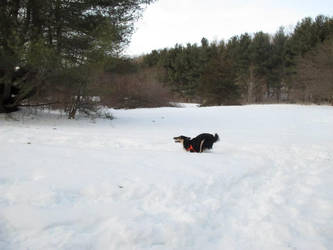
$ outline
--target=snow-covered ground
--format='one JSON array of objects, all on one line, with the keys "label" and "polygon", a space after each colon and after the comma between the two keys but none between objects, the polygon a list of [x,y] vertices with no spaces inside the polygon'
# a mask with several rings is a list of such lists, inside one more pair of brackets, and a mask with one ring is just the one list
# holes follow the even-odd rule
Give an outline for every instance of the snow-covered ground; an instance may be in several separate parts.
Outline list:
[{"label": "snow-covered ground", "polygon": [[[111,110],[116,120],[71,120],[51,114],[29,115],[14,114],[15,121],[0,115],[0,250],[33,250],[64,249],[73,250],[100,249],[128,250],[141,249],[167,250],[274,249],[307,249],[312,250],[333,249],[333,107],[326,106],[276,105],[259,105],[199,108],[194,105],[189,105],[182,108],[166,108],[123,110]],[[172,137],[180,135],[194,136],[203,132],[218,133],[221,139],[212,151],[201,154],[185,152],[180,145],[173,142]]]}]

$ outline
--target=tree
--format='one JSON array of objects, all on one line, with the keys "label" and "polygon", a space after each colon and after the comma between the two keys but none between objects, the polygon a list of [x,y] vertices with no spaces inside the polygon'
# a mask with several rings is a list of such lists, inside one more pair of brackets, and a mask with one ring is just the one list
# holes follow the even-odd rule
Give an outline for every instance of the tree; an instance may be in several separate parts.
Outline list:
[{"label": "tree", "polygon": [[259,32],[254,35],[251,45],[252,59],[253,63],[254,85],[254,91],[255,102],[263,102],[264,98],[268,96],[269,90],[270,88],[268,80],[270,68],[270,64],[271,48],[270,38],[268,34],[261,32]]},{"label": "tree", "polygon": [[252,39],[249,34],[245,33],[240,36],[239,41],[237,56],[237,82],[238,86],[240,86],[241,91],[243,94],[243,99],[245,99],[246,103],[250,103],[254,102],[253,93],[254,84],[253,73],[253,69],[252,56],[251,47]]},{"label": "tree", "polygon": [[[305,18],[300,22],[296,26],[294,32],[290,36],[286,43],[286,81],[289,85],[289,89],[293,92],[293,98],[304,101],[309,101],[309,97],[306,93],[305,82],[300,79],[301,74],[307,72],[304,72],[305,65],[310,65],[304,61],[308,61],[312,50],[319,46],[333,35],[333,18],[330,18],[319,15],[314,20],[311,18]],[[299,93],[301,89],[303,89],[302,94]],[[303,95],[303,98],[299,98],[300,95]]]},{"label": "tree", "polygon": [[201,75],[199,89],[198,94],[202,97],[203,101],[203,105],[226,105],[239,104],[240,95],[239,92],[239,88],[236,84],[236,76],[235,71],[233,67],[233,58],[228,56],[228,51],[225,47],[220,45],[219,47],[215,46],[211,46],[211,56],[209,61],[205,66],[204,70]]},{"label": "tree", "polygon": [[[133,23],[139,17],[144,4],[150,4],[154,0],[75,0],[71,1],[63,0],[5,0],[0,2],[0,14],[2,18],[0,26],[0,112],[10,112],[17,109],[23,100],[33,95],[44,88],[61,90],[67,93],[69,88],[73,94],[68,96],[67,102],[73,107],[68,110],[75,110],[82,93],[86,93],[88,84],[93,78],[87,78],[87,72],[91,73],[102,68],[104,59],[109,56],[117,56],[121,50],[128,42],[133,29]],[[66,81],[66,84],[59,84],[70,75],[71,81]],[[14,89],[17,94],[12,95]]]},{"label": "tree", "polygon": [[281,27],[275,34],[272,39],[271,63],[271,71],[268,78],[270,88],[273,96],[275,96],[276,101],[279,102],[281,99],[281,92],[283,87],[287,88],[286,87],[286,81],[287,76],[286,69],[286,45],[289,38],[285,33],[283,28]]},{"label": "tree", "polygon": [[171,88],[173,92],[177,93],[183,98],[191,98],[195,97],[199,79],[200,75],[200,70],[202,66],[200,63],[200,48],[196,45],[187,44],[187,46],[185,47],[181,45],[176,45],[175,48],[168,50],[161,57],[161,65],[165,70],[165,74],[166,74],[164,78]]},{"label": "tree", "polygon": [[323,43],[321,43],[315,48],[309,51],[302,57],[298,57],[297,62],[297,73],[294,78],[296,82],[294,89],[294,98],[301,101],[306,102],[312,102],[316,103],[327,102],[333,104],[333,35],[330,39],[326,39]]}]

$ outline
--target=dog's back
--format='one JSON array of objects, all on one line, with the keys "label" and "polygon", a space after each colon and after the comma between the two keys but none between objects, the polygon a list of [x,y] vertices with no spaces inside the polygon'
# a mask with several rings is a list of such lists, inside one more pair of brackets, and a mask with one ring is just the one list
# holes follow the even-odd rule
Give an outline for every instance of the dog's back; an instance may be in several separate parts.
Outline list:
[{"label": "dog's back", "polygon": [[[193,140],[193,144],[198,144],[199,142],[199,150],[204,151],[202,150],[208,149],[212,149],[214,143],[218,141],[219,139],[219,137],[217,133],[214,135],[207,133],[203,133],[199,135],[191,140],[192,142]],[[200,146],[201,143],[201,148]]]},{"label": "dog's back", "polygon": [[204,133],[200,134],[196,137],[191,140],[199,140],[199,141],[203,140],[212,141],[210,142],[214,143],[219,140],[219,137],[217,133],[214,134],[216,135],[214,135],[207,133]]}]

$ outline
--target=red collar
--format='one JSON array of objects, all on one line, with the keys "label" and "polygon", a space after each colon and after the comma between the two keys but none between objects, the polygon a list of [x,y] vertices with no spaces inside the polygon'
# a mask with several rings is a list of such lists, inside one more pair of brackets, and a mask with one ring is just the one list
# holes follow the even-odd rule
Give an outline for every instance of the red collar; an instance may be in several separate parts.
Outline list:
[{"label": "red collar", "polygon": [[191,144],[186,150],[186,151],[195,152],[196,152],[196,151]]}]

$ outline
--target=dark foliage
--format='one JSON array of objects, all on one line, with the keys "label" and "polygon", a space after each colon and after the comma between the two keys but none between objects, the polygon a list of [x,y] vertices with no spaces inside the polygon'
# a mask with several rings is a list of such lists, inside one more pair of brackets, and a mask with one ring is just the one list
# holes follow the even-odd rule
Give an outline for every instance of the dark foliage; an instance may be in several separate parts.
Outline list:
[{"label": "dark foliage", "polygon": [[[203,38],[200,45],[195,44],[177,45],[172,49],[155,50],[144,57],[143,62],[147,67],[157,66],[164,69],[163,74],[159,77],[170,86],[175,93],[187,100],[199,100],[205,105],[248,103],[289,102],[300,101],[327,100],[330,92],[314,91],[327,89],[329,84],[328,76],[332,73],[333,67],[327,67],[332,51],[328,48],[331,43],[325,42],[333,36],[333,19],[320,15],[313,20],[312,18],[305,18],[297,24],[293,32],[288,35],[282,27],[273,35],[260,32],[250,35],[246,33],[239,36],[233,37],[226,42],[210,43],[207,39]],[[309,79],[311,75],[317,75],[316,80],[312,79],[311,88],[305,87],[305,78]],[[300,95],[309,96],[305,98],[299,98]],[[318,75],[326,75],[325,79]],[[315,94],[316,98],[309,98]],[[327,57],[323,51],[327,51]]]},{"label": "dark foliage", "polygon": [[[61,101],[70,113],[70,117],[74,117],[76,111],[82,104],[80,100],[87,99],[87,88],[94,80],[99,71],[102,71],[105,60],[111,56],[115,58],[128,42],[133,30],[133,24],[140,15],[144,4],[149,4],[154,0],[83,0],[77,1],[55,0],[2,0],[0,4],[0,112],[10,112],[16,110],[26,99],[39,93],[39,97],[49,102]],[[17,68],[27,73],[17,76]],[[19,89],[18,94],[11,95],[13,89]],[[61,99],[53,100],[61,94]]]}]

